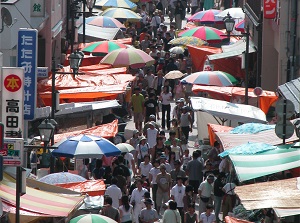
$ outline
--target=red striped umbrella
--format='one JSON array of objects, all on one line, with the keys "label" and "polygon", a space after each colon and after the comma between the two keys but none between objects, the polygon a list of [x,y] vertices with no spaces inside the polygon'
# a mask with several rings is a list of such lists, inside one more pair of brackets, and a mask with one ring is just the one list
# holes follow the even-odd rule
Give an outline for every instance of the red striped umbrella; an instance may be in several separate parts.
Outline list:
[{"label": "red striped umbrella", "polygon": [[105,16],[92,16],[88,18],[86,18],[86,22],[87,24],[101,27],[106,28],[118,28],[123,29],[125,30],[126,28],[122,23],[117,20],[117,19]]},{"label": "red striped umbrella", "polygon": [[199,22],[202,24],[213,24],[217,23],[221,24],[224,23],[222,18],[218,17],[214,17],[221,12],[221,10],[211,9],[210,10],[202,11],[196,13],[190,17],[189,16],[188,21]]},{"label": "red striped umbrella", "polygon": [[95,42],[90,44],[83,49],[82,50],[83,52],[87,52],[91,53],[95,56],[104,56],[109,53],[115,50],[122,48],[127,48],[126,45],[125,45],[121,43],[110,41],[98,41],[100,42]]},{"label": "red striped umbrella", "polygon": [[178,34],[179,37],[188,36],[193,36],[206,41],[206,42],[211,43],[221,42],[223,39],[227,38],[221,30],[210,27],[202,26],[200,26],[198,27],[186,30],[183,31]]}]

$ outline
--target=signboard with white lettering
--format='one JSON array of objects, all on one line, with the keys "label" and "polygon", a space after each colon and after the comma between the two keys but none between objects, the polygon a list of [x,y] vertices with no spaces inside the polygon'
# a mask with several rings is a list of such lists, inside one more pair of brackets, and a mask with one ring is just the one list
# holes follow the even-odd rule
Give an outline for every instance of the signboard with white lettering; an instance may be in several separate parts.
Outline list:
[{"label": "signboard with white lettering", "polygon": [[1,87],[2,91],[2,122],[4,126],[4,137],[8,137],[15,138],[19,136],[19,131],[23,131],[24,109],[23,111],[24,105],[24,68],[2,67],[2,83]]},{"label": "signboard with white lettering", "polygon": [[48,77],[48,67],[37,67],[37,77],[40,78],[44,78]]},{"label": "signboard with white lettering", "polygon": [[20,28],[18,34],[18,67],[23,67],[25,72],[24,81],[24,120],[33,120],[36,106],[37,76],[37,36],[38,32],[34,29],[26,29]]},{"label": "signboard with white lettering", "polygon": [[4,156],[3,157],[3,165],[6,166],[21,166],[23,163],[23,158],[22,160],[23,155],[24,141],[22,138],[4,138],[4,145],[3,149],[0,150],[0,155]]},{"label": "signboard with white lettering", "polygon": [[31,0],[31,8],[30,13],[31,17],[44,17],[45,15],[45,4],[44,0]]}]

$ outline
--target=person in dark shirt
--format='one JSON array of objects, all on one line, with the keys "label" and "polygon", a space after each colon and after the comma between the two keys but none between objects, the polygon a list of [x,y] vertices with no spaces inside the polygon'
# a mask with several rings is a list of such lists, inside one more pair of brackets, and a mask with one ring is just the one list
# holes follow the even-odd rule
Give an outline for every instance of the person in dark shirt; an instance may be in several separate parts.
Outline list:
[{"label": "person in dark shirt", "polygon": [[98,179],[102,179],[105,173],[105,169],[102,166],[102,161],[101,159],[97,159],[96,161],[96,165],[92,172],[92,174],[93,178],[97,180]]},{"label": "person in dark shirt", "polygon": [[151,115],[155,115],[159,121],[159,112],[158,103],[156,99],[155,98],[155,94],[151,93],[149,95],[149,100],[147,100],[144,104],[144,112],[145,122],[148,122],[149,120],[149,116]]},{"label": "person in dark shirt", "polygon": [[166,67],[166,73],[167,73],[174,70],[178,70],[178,68],[176,64],[175,63],[173,58],[171,58],[170,57],[169,62]]},{"label": "person in dark shirt", "polygon": [[118,165],[114,168],[113,172],[113,176],[117,176],[119,172],[118,171],[120,168],[123,171],[124,175],[123,175],[126,179],[127,183],[130,183],[130,177],[131,175],[128,167],[124,165],[124,157],[121,155],[119,155],[117,161],[118,161]]},{"label": "person in dark shirt", "polygon": [[217,222],[220,222],[219,215],[221,208],[222,201],[224,193],[222,190],[225,184],[224,181],[225,177],[225,173],[224,172],[220,172],[217,177],[217,178],[214,182],[214,186],[213,190],[214,194],[214,209],[216,217]]},{"label": "person in dark shirt", "polygon": [[167,37],[163,38],[164,47],[164,51],[167,52],[170,50],[171,46],[172,45],[168,43],[172,40],[171,34],[168,32],[166,32],[165,36]]}]

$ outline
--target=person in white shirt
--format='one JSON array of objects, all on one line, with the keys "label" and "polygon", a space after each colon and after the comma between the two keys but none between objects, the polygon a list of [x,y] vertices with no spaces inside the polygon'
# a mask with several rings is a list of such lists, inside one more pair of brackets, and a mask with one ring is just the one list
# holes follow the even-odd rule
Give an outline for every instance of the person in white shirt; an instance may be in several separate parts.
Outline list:
[{"label": "person in white shirt", "polygon": [[153,15],[150,25],[152,28],[154,37],[156,37],[157,33],[157,31],[161,23],[161,19],[159,15],[158,16],[158,11],[157,9],[154,13],[154,17]]},{"label": "person in white shirt", "polygon": [[184,222],[184,210],[183,212],[184,205],[183,198],[185,194],[185,186],[183,184],[183,177],[179,177],[179,175],[176,180],[177,180],[177,184],[173,187],[172,186],[171,193],[171,199],[177,202],[177,208],[180,214],[182,222]]},{"label": "person in white shirt", "polygon": [[[155,78],[154,74],[152,73],[152,69],[150,68],[148,68],[146,74],[144,78],[148,81],[148,86],[149,88],[152,87],[154,78]],[[150,52],[150,56],[154,58],[156,55],[157,50],[156,50],[154,46],[152,46],[149,48],[153,51]],[[155,54],[152,54],[153,53]]]},{"label": "person in white shirt", "polygon": [[[150,186],[152,189],[152,197],[155,202],[156,200],[156,195],[158,187],[157,185],[156,178],[159,173],[160,173],[159,164],[160,166],[159,160],[155,159],[153,162],[153,169],[152,167],[149,173],[149,178]],[[155,209],[157,209],[156,202],[155,203]]]},{"label": "person in white shirt", "polygon": [[199,219],[199,223],[216,223],[216,217],[214,213],[212,213],[213,211],[213,206],[211,204],[207,204],[206,207],[206,211],[201,213]]},{"label": "person in white shirt", "polygon": [[135,163],[134,157],[132,153],[127,153],[124,155],[124,159],[127,160],[128,164],[128,166],[127,166],[133,175],[135,175],[136,172]]},{"label": "person in white shirt", "polygon": [[199,205],[199,213],[201,213],[205,211],[206,209],[206,205],[210,203],[211,201],[211,196],[213,191],[213,187],[214,177],[211,173],[211,175],[208,175],[207,179],[201,183],[198,189],[198,193],[200,198]]},{"label": "person in white shirt", "polygon": [[228,214],[228,212],[232,212],[233,209],[236,202],[236,195],[234,190],[238,182],[237,179],[236,181],[229,183],[225,184],[225,185],[222,189],[222,190],[225,194],[223,200],[222,210],[223,214],[223,220]]},{"label": "person in white shirt", "polygon": [[139,223],[139,216],[142,209],[143,208],[142,203],[143,197],[145,193],[146,191],[147,193],[147,189],[143,188],[142,186],[144,182],[140,179],[139,179],[136,184],[137,188],[134,189],[131,196],[130,202],[134,207],[133,215],[134,217],[134,221],[135,223]]},{"label": "person in white shirt", "polygon": [[122,196],[122,193],[120,188],[116,185],[118,181],[116,180],[118,179],[114,178],[112,180],[112,185],[107,188],[105,192],[105,195],[107,195],[112,198],[113,204],[112,202],[112,206],[118,209],[120,204],[120,200]]},{"label": "person in white shirt", "polygon": [[147,138],[143,136],[140,139],[140,143],[137,145],[135,155],[135,161],[137,162],[137,166],[139,166],[142,161],[144,161],[144,156],[148,154],[150,154],[150,147],[148,143],[146,143]]},{"label": "person in white shirt", "polygon": [[153,121],[149,123],[150,125],[150,127],[148,128],[146,133],[147,137],[147,143],[148,143],[150,148],[150,152],[152,151],[156,144],[156,140],[158,136],[158,131],[155,127],[155,122]]},{"label": "person in white shirt", "polygon": [[144,156],[144,162],[140,162],[142,163],[139,165],[139,175],[143,175],[146,176],[146,179],[149,185],[149,173],[152,167],[153,167],[151,163],[150,162],[150,155],[148,154]]}]

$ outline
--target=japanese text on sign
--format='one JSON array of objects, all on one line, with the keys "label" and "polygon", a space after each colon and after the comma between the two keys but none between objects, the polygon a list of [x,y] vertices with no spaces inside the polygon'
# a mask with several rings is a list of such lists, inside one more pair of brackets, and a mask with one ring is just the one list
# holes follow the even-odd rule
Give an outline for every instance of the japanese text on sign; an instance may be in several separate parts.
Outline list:
[{"label": "japanese text on sign", "polygon": [[268,19],[272,19],[276,18],[277,6],[277,0],[264,0],[264,9],[263,7],[264,14],[264,18]]},{"label": "japanese text on sign", "polygon": [[36,100],[37,66],[37,30],[31,29],[20,29],[18,33],[18,66],[24,68],[25,77],[24,78],[24,120],[30,120],[34,119],[34,114],[36,106]]},{"label": "japanese text on sign", "polygon": [[2,155],[4,160],[3,161],[3,165],[8,166],[20,166],[22,165],[23,149],[24,146],[23,139],[15,138],[17,139],[8,138],[4,138],[4,145],[2,149],[0,149],[0,155]]}]

